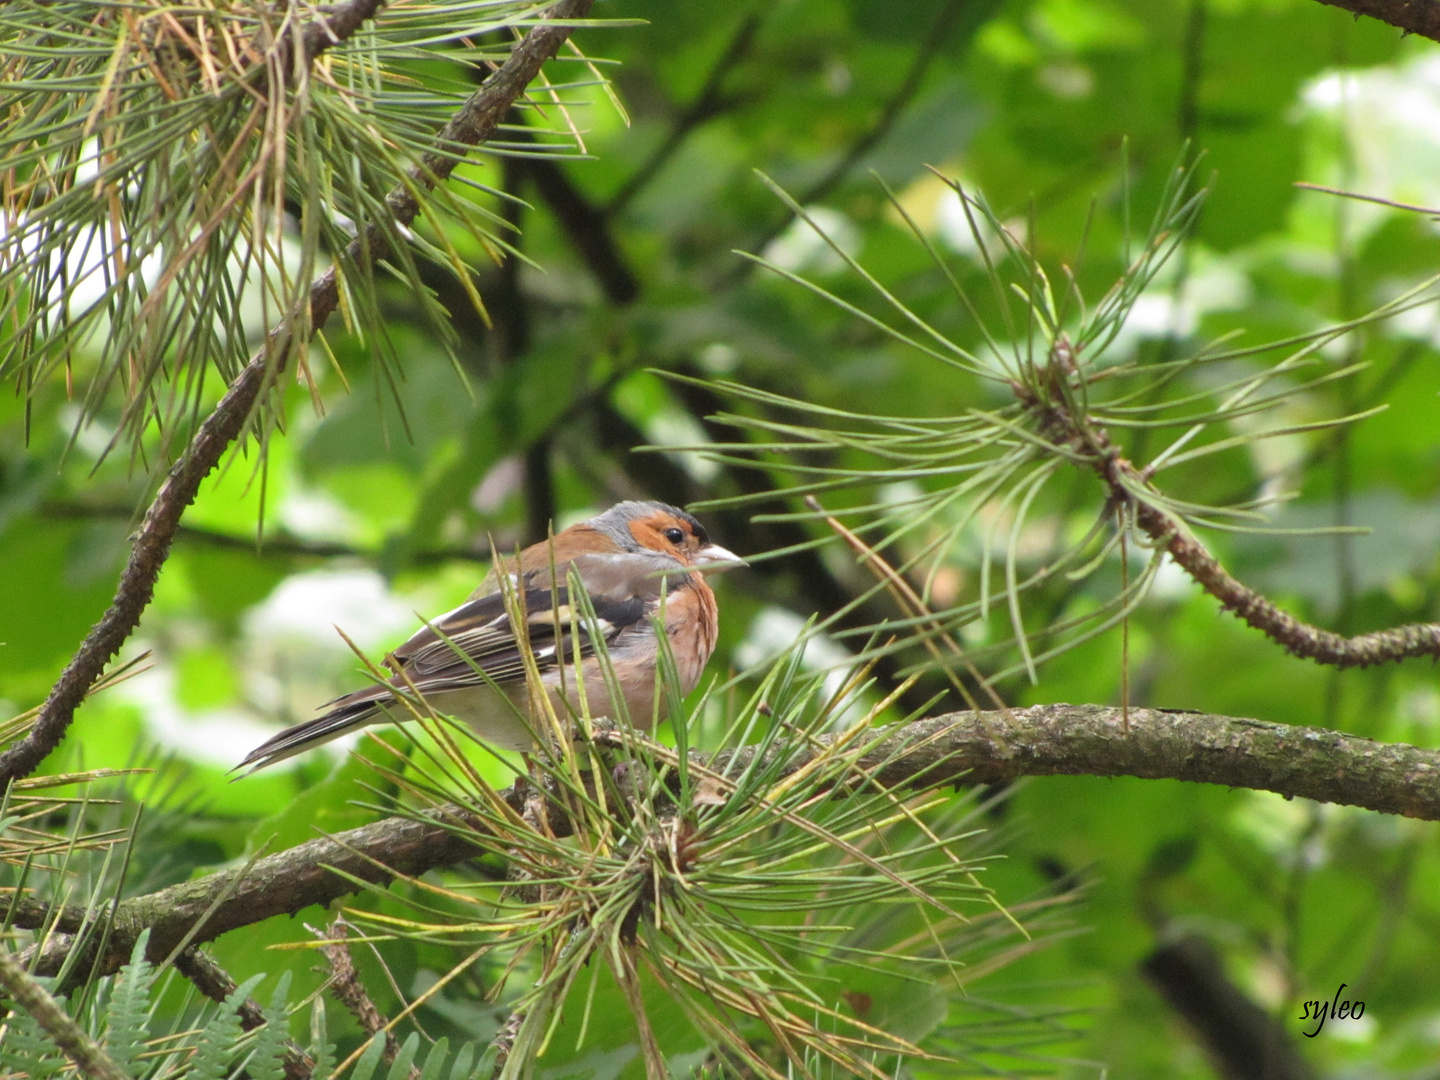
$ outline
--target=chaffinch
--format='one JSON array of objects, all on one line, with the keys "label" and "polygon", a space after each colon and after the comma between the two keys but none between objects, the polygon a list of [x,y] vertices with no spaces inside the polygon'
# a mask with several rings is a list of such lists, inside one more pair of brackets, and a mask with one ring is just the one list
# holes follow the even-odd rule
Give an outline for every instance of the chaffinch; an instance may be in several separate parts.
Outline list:
[{"label": "chaffinch", "polygon": [[[587,521],[568,528],[503,563],[513,587],[504,591],[494,570],[465,603],[423,627],[386,659],[395,674],[389,680],[334,699],[317,718],[288,728],[251,752],[236,768],[262,768],[364,726],[405,716],[394,690],[416,689],[433,709],[469,723],[482,740],[502,749],[529,750],[532,746],[531,711],[523,661],[505,597],[507,591],[522,603],[531,651],[561,717],[580,708],[574,669],[573,619],[569,605],[569,572],[573,567],[590,600],[620,693],[634,725],[647,728],[653,715],[658,649],[652,618],[663,607],[665,627],[684,693],[693,690],[716,644],[718,629],[717,601],[702,574],[741,565],[744,561],[709,539],[702,524],[690,514],[664,503],[626,501]],[[594,715],[606,714],[611,692],[584,623],[580,621],[581,672],[587,702]]]}]

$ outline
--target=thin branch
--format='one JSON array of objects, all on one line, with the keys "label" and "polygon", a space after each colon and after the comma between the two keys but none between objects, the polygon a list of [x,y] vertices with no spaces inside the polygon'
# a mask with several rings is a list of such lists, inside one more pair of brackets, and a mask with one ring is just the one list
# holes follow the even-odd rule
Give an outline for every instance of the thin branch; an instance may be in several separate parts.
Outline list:
[{"label": "thin branch", "polygon": [[711,69],[698,95],[684,111],[678,115],[664,140],[620,187],[600,211],[607,218],[622,212],[675,154],[694,129],[726,111],[732,100],[723,96],[723,85],[730,72],[748,53],[763,19],[761,12],[751,12],[741,22],[726,48]]},{"label": "thin branch", "polygon": [[634,302],[640,294],[640,283],[607,225],[605,214],[598,208],[574,185],[558,162],[539,158],[523,160],[523,167],[569,240],[605,293],[607,301],[617,307],[624,307]]},{"label": "thin branch", "polygon": [[[573,247],[603,290],[608,302],[617,307],[627,306],[636,300],[640,291],[640,283],[608,226],[604,213],[571,180],[559,162],[548,157],[510,157],[506,162],[506,191],[518,199],[506,204],[504,212],[519,233],[518,219],[511,219],[523,205],[518,200],[521,185],[526,178],[531,181]],[[513,110],[509,120],[511,138],[518,142],[533,143],[534,138],[519,110]],[[513,254],[506,259],[501,276],[513,278],[512,295],[522,303],[525,299],[519,288],[519,261]],[[525,347],[508,350],[511,358],[528,351],[528,333]]]},{"label": "thin branch", "polygon": [[512,1050],[516,1038],[527,1014],[524,1009],[516,1009],[510,1015],[489,1044],[496,1051],[491,1080],[496,1080],[503,1072]]},{"label": "thin branch", "polygon": [[[175,968],[210,1000],[223,1005],[237,987],[233,978],[208,954],[192,946],[182,951],[174,961]],[[311,1080],[315,1062],[291,1040],[285,1039],[282,1066],[287,1080]],[[251,998],[247,998],[236,1010],[243,1030],[250,1031],[266,1025],[267,1020],[260,1005]]]},{"label": "thin branch", "polygon": [[[329,940],[319,948],[328,962],[330,973],[330,989],[361,1026],[370,1039],[384,1032],[385,1049],[382,1054],[382,1061],[388,1065],[394,1061],[400,1049],[400,1044],[373,1002],[360,979],[345,939],[348,935],[348,925],[343,918],[337,918],[325,930]],[[412,1065],[409,1071],[409,1080],[418,1080],[421,1071]]]},{"label": "thin branch", "polygon": [[[386,554],[380,549],[357,547],[343,542],[307,540],[282,530],[266,533],[259,537],[181,523],[176,530],[175,539],[218,548],[241,551],[257,556],[309,558],[351,558],[378,564]],[[130,507],[118,505],[54,502],[42,504],[37,511],[41,517],[63,520],[88,520],[133,521],[134,513]],[[423,550],[407,556],[415,565],[430,565],[451,560],[488,563],[492,557],[489,548],[453,546]]]},{"label": "thin branch", "polygon": [[1200,541],[1186,531],[1182,531],[1173,517],[1143,502],[1136,507],[1136,522],[1208,593],[1226,609],[1297,656],[1341,668],[1370,666],[1413,658],[1440,656],[1440,623],[1418,623],[1350,636],[1321,629],[1291,616],[1266,597],[1233,578]]},{"label": "thin branch", "polygon": [[[947,0],[928,29],[902,80],[884,104],[875,122],[854,142],[834,165],[810,187],[797,197],[798,204],[804,206],[820,201],[832,193],[867,155],[887,136],[918,93],[931,66],[962,19],[973,27],[980,25],[989,14],[992,5],[974,0]],[[788,214],[774,224],[747,249],[754,254],[760,253],[788,227],[792,219]],[[747,278],[757,264],[751,259],[740,259],[725,279],[725,283],[733,285]]]},{"label": "thin branch", "polygon": [[[1219,784],[1360,807],[1383,813],[1440,821],[1440,751],[1379,742],[1331,730],[1202,713],[1130,708],[1127,734],[1121,707],[1059,704],[995,711],[951,713],[894,727],[858,765],[872,781],[888,787],[924,790],[956,785],[995,785],[1025,776],[1058,775],[1126,776]],[[361,882],[384,883],[395,874],[413,876],[475,857],[479,853],[464,833],[481,827],[459,807],[445,807],[416,819],[394,817],[257,860],[242,881],[234,868],[119,903],[98,971],[111,974],[128,958],[141,931],[151,929],[150,956],[158,960],[186,936],[218,897],[225,896],[191,940],[199,944],[278,914],[289,914],[360,890]],[[14,926],[30,929],[53,925],[53,941],[35,961],[36,972],[53,975],[74,943],[66,935],[85,926],[86,912],[22,899],[15,904]],[[715,761],[742,768],[751,750],[739,750]],[[523,812],[525,791],[517,787],[505,792],[512,808]],[[794,750],[789,768],[802,769],[815,750]],[[89,960],[72,966],[88,971]]]},{"label": "thin branch", "polygon": [[376,16],[386,0],[350,0],[350,2],[319,9],[304,28],[303,37],[306,61],[311,63],[324,51],[347,40],[354,35],[366,21]]},{"label": "thin branch", "polygon": [[[1225,609],[1281,645],[1293,655],[1340,668],[1363,667],[1421,657],[1440,658],[1440,623],[1418,623],[1352,636],[1321,629],[1294,617],[1263,595],[1235,579],[1177,516],[1135,493],[1153,489],[1147,474],[1127,459],[1105,429],[1056,400],[1039,400],[1032,391],[1014,382],[1016,396],[1039,417],[1042,435],[1059,445],[1073,445],[1108,486],[1112,501],[1132,507],[1135,523]],[[1051,359],[1052,377],[1064,380],[1070,346],[1061,338]]]},{"label": "thin branch", "polygon": [[1211,944],[1198,936],[1189,935],[1160,946],[1141,964],[1142,973],[1154,984],[1174,1010],[1188,1023],[1216,1066],[1216,1071],[1227,1080],[1314,1080],[1315,1071],[1300,1054],[1286,1028],[1250,998],[1225,973],[1222,960]]},{"label": "thin branch", "polygon": [[0,983],[16,1008],[22,1009],[33,1018],[74,1065],[81,1076],[96,1080],[128,1080],[124,1072],[76,1022],[55,998],[29,974],[13,953],[0,947]]},{"label": "thin branch", "polygon": [[[798,522],[786,520],[755,522],[751,517],[787,511],[786,501],[760,455],[744,451],[733,451],[731,456],[748,459],[753,469],[722,462],[721,470],[738,491],[745,496],[774,495],[773,500],[750,504],[745,508],[718,509],[712,513],[723,543],[735,551],[767,551],[787,548],[794,549],[785,558],[757,563],[746,576],[771,576],[789,569],[799,593],[795,607],[799,612],[846,613],[833,623],[837,631],[867,631],[886,616],[877,609],[854,605],[855,593],[828,565],[817,549],[806,544],[812,537]],[[738,445],[747,440],[744,429],[716,418],[724,409],[724,400],[710,387],[688,379],[671,383],[676,402],[689,412],[713,442]],[[935,692],[945,689],[941,680],[925,680],[902,692],[901,705],[908,711],[929,710]],[[902,657],[886,653],[877,659],[875,671],[890,690],[906,681],[901,673],[905,665]],[[642,465],[649,469],[660,455],[647,455]],[[676,373],[693,375],[697,373],[683,368]]]},{"label": "thin branch", "polygon": [[1363,15],[1389,24],[1402,30],[1406,36],[1415,34],[1440,42],[1440,4],[1433,0],[1317,0],[1323,4],[1352,12],[1357,18]]},{"label": "thin branch", "polygon": [[[0,755],[0,786],[32,772],[61,741],[86,693],[134,630],[153,595],[155,582],[170,550],[182,513],[193,501],[201,484],[250,422],[263,393],[274,387],[285,367],[293,344],[286,320],[268,335],[265,345],[242,370],[169,473],[144,518],[112,604],[86,638],[50,692],[30,733]],[[506,60],[466,102],[438,135],[436,145],[443,147],[474,146],[488,140],[521,92],[573,31],[569,21],[585,16],[594,0],[560,0],[545,12],[546,22],[531,29]],[[421,212],[416,191],[429,190],[449,176],[460,160],[452,153],[431,152],[411,171],[412,186],[399,186],[385,198],[396,224],[407,227]],[[319,331],[339,304],[337,266],[332,266],[312,284],[309,300],[311,333]],[[386,258],[390,251],[378,226],[372,225],[347,248],[347,259],[353,266]]]}]

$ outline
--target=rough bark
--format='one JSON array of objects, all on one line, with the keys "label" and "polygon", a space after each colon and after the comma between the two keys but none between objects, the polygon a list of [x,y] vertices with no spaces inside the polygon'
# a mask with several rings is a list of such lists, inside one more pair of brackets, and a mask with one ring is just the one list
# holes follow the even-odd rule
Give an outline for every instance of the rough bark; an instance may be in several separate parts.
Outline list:
[{"label": "rough bark", "polygon": [[[918,790],[965,784],[994,784],[1023,776],[1086,775],[1173,779],[1268,791],[1428,820],[1440,820],[1440,751],[1378,742],[1330,730],[1201,713],[1130,708],[1128,733],[1121,708],[1090,705],[1043,705],[1009,712],[952,713],[895,727],[858,763],[872,780],[888,787]],[[216,905],[190,940],[198,945],[237,928],[353,893],[360,887],[337,870],[366,882],[385,883],[396,873],[412,876],[473,857],[478,851],[462,832],[480,826],[460,809],[451,806],[419,819],[391,818],[258,860],[247,873],[234,868],[119,904],[101,971],[112,971],[127,959],[142,929],[151,928],[150,956],[161,960]],[[70,934],[82,927],[85,911],[22,900],[16,903],[14,925],[34,929],[53,921],[55,930]],[[62,936],[37,959],[37,972],[54,974],[71,943]],[[712,767],[743,763],[744,750],[714,759]],[[513,790],[506,797],[517,811],[523,807],[523,793]],[[800,768],[810,757],[803,749],[791,758],[791,767]]]},{"label": "rough bark", "polygon": [[1385,22],[1402,30],[1406,34],[1417,34],[1440,42],[1440,3],[1435,0],[1317,0],[1322,4],[1337,7],[1352,13],[1358,18],[1362,15]]}]

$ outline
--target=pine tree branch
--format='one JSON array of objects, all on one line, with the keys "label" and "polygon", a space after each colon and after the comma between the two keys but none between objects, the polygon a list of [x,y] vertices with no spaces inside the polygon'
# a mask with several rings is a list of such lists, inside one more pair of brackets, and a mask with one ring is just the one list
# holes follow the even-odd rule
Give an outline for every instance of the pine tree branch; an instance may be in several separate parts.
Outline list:
[{"label": "pine tree branch", "polygon": [[1323,4],[1352,12],[1357,18],[1363,15],[1389,24],[1403,30],[1405,35],[1415,34],[1440,42],[1440,3],[1435,0],[1317,0]]},{"label": "pine tree branch", "polygon": [[[920,790],[956,785],[996,784],[1027,776],[1062,775],[1127,776],[1218,784],[1365,808],[1379,812],[1440,821],[1440,751],[1378,742],[1331,730],[1202,713],[1130,708],[1127,722],[1122,708],[1091,705],[1045,705],[1000,712],[950,713],[896,727],[859,763],[873,781],[887,787]],[[293,913],[359,891],[356,881],[384,884],[395,874],[413,876],[475,857],[479,852],[464,834],[479,825],[455,806],[414,818],[390,818],[257,860],[240,881],[241,870],[226,870],[118,904],[99,972],[111,973],[127,960],[140,933],[148,927],[150,956],[158,962],[196,926],[218,896],[225,897],[191,939],[196,945],[276,915]],[[66,935],[84,927],[86,912],[18,898],[11,925],[31,929],[52,925],[51,941],[33,964],[37,973],[54,974],[74,944]],[[742,767],[751,751],[741,750],[713,762]],[[517,813],[523,810],[525,793],[512,787],[505,796]],[[802,768],[811,757],[804,751],[794,754],[789,767]],[[88,971],[92,964],[87,956],[73,970]],[[98,942],[102,928],[94,928],[86,942]]]},{"label": "pine tree branch", "polygon": [[[395,817],[330,837],[309,841],[287,851],[257,860],[248,870],[230,869],[121,902],[116,908],[106,953],[96,971],[110,975],[128,960],[141,931],[152,929],[146,957],[158,964],[204,919],[190,940],[194,947],[275,915],[289,914],[357,892],[367,883],[386,884],[396,875],[416,876],[436,867],[454,865],[481,854],[461,832],[481,827],[460,808],[449,807],[415,819]],[[87,927],[86,910],[76,907],[55,908],[24,897],[16,902],[11,924],[24,930],[52,926],[51,937],[33,965],[38,974],[56,974],[67,954],[78,945],[72,935]],[[93,951],[103,934],[93,928],[79,947]],[[89,971],[93,959],[87,955],[73,970]],[[518,811],[524,804],[517,793],[512,804]],[[216,897],[225,899],[211,912]]]},{"label": "pine tree branch", "polygon": [[[183,513],[197,496],[200,485],[250,423],[263,394],[277,384],[294,344],[287,319],[268,335],[265,344],[240,373],[170,471],[145,516],[110,608],[92,629],[52,689],[28,735],[0,753],[0,787],[34,771],[63,738],[81,701],[132,633],[149,603]],[[397,226],[408,226],[421,212],[417,192],[428,190],[447,179],[458,163],[457,148],[475,146],[489,139],[512,104],[570,34],[573,21],[587,14],[594,0],[560,0],[545,12],[546,21],[530,30],[505,61],[466,102],[440,133],[435,144],[445,151],[426,154],[411,173],[411,184],[398,187],[387,196],[386,202]],[[310,330],[317,333],[340,303],[337,269],[334,265],[312,283],[309,299]],[[347,248],[346,259],[352,266],[378,262],[391,253],[379,226],[372,225]]]},{"label": "pine tree branch", "polygon": [[1062,337],[1056,342],[1047,368],[1048,398],[1019,383],[1010,384],[1017,397],[1038,419],[1041,434],[1056,446],[1070,446],[1106,482],[1113,505],[1125,507],[1137,526],[1228,611],[1299,657],[1340,668],[1365,667],[1419,657],[1440,658],[1440,623],[1417,623],[1351,636],[1325,630],[1297,619],[1260,593],[1233,578],[1179,517],[1144,497],[1144,492],[1154,490],[1149,473],[1130,462],[1106,430],[1081,412],[1062,388],[1075,372],[1069,341]]}]

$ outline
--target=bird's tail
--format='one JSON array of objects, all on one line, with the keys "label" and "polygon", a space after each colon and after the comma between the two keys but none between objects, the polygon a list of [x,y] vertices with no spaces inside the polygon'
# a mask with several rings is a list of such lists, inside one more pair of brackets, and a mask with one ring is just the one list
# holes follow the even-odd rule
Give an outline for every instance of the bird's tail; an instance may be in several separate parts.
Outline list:
[{"label": "bird's tail", "polygon": [[[247,774],[271,765],[367,725],[388,719],[373,688],[336,700],[333,708],[317,718],[287,728],[252,751],[234,769],[248,769]],[[387,699],[392,696],[387,692],[382,695]]]}]

